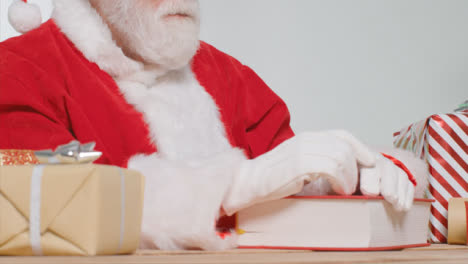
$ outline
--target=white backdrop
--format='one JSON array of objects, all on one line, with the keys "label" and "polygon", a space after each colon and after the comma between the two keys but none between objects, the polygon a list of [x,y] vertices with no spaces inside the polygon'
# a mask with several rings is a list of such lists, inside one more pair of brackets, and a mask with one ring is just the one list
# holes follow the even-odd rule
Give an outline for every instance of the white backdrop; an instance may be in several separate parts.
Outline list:
[{"label": "white backdrop", "polygon": [[[468,1],[464,0],[310,0],[200,0],[202,5],[202,38],[250,66],[286,101],[291,111],[293,128],[297,131],[343,128],[349,130],[366,142],[376,145],[391,145],[393,132],[413,122],[435,113],[451,111],[468,97]],[[13,33],[7,29],[6,16],[6,7],[11,0],[0,0],[0,39],[4,39]],[[50,13],[50,0],[35,0],[43,4],[45,16]]]}]

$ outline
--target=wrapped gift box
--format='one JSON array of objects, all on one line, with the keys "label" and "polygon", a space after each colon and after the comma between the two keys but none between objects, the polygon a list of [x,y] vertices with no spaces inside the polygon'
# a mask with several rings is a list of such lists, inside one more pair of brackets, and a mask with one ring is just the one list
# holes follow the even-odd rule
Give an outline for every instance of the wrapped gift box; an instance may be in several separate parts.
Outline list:
[{"label": "wrapped gift box", "polygon": [[431,229],[430,240],[435,243],[446,243],[448,231],[448,201],[453,197],[468,197],[468,112],[459,112],[451,114],[446,114],[434,115],[425,120],[415,123],[404,129],[394,134],[394,146],[412,151],[428,162],[430,174],[429,187],[427,194],[428,198],[435,199],[431,209],[430,228]]},{"label": "wrapped gift box", "polygon": [[448,223],[448,244],[455,244],[468,245],[468,198],[453,198],[449,200]]},{"label": "wrapped gift box", "polygon": [[85,164],[51,165],[42,164],[38,165],[8,166],[0,166],[0,255],[102,255],[131,253],[137,249],[140,235],[143,203],[144,178],[140,173],[112,166]]}]

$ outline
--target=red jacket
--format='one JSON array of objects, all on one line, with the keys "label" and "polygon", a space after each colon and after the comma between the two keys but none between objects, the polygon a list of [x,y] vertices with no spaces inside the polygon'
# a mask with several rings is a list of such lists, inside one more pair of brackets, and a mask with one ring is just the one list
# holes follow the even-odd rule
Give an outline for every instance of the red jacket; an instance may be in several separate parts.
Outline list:
[{"label": "red jacket", "polygon": [[[20,37],[12,38],[0,43],[0,149],[49,149],[76,139],[82,142],[96,141],[96,149],[103,152],[103,156],[97,162],[126,167],[128,159],[139,153],[148,154],[156,152],[156,146],[149,138],[149,129],[141,114],[128,104],[110,75],[88,60],[60,30],[53,21],[49,20],[40,27]],[[249,68],[206,43],[202,42],[198,52],[192,61],[192,69],[198,81],[213,98],[218,107],[231,145],[242,148],[250,159],[266,152],[294,135],[289,125],[290,117],[285,103]]]}]

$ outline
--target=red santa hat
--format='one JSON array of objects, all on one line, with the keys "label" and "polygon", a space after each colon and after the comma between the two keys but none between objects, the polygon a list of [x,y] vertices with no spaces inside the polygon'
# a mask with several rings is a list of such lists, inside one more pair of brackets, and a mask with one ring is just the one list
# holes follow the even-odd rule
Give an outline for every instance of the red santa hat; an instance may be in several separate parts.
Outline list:
[{"label": "red santa hat", "polygon": [[15,30],[21,33],[24,33],[34,29],[40,26],[42,22],[41,12],[39,7],[35,4],[27,3],[27,0],[15,0],[10,6],[8,12],[8,18],[10,23]]}]

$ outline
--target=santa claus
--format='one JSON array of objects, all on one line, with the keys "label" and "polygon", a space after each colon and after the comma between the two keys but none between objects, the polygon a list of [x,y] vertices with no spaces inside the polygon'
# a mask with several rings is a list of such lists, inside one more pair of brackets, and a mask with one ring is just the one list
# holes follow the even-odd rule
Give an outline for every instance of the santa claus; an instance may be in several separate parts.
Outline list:
[{"label": "santa claus", "polygon": [[323,193],[352,194],[358,189],[366,195],[382,195],[398,210],[409,210],[414,196],[421,196],[425,187],[423,167],[414,160],[408,165],[419,182],[416,188],[414,180],[406,167],[370,150],[346,131],[311,132],[295,136],[289,124],[290,116],[285,103],[247,66],[199,39],[200,17],[198,0],[54,0],[55,7],[52,18],[41,25],[36,6],[17,0],[10,9],[10,21],[19,30],[27,33],[0,43],[0,149],[48,149],[75,139],[83,142],[96,141],[96,149],[104,152],[98,163],[134,168],[146,175],[146,183],[142,240],[142,247],[166,249],[199,248],[209,250],[225,249],[235,246],[235,236],[223,240],[216,235],[214,223],[221,213],[229,215],[252,204],[299,193]]}]

